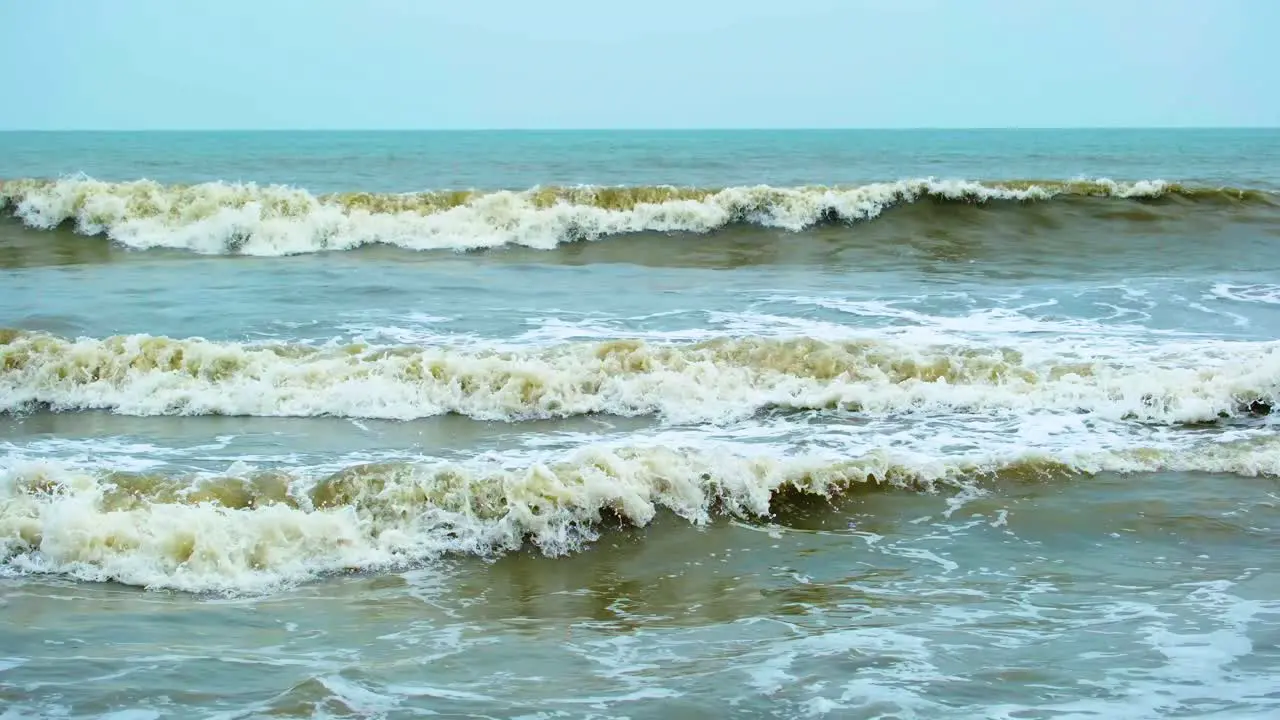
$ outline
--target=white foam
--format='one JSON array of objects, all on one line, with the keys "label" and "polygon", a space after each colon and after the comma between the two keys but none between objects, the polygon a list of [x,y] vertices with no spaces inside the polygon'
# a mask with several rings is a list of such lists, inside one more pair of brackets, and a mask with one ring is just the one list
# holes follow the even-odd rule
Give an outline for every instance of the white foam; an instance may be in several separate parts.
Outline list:
[{"label": "white foam", "polygon": [[[793,231],[802,230],[833,214],[846,221],[871,220],[892,206],[928,197],[973,201],[1035,201],[1072,191],[1069,183],[1016,186],[924,178],[843,188],[732,187],[692,199],[639,202],[624,210],[562,200],[546,206],[538,201],[539,189],[475,194],[462,205],[444,208],[434,202],[424,202],[420,211],[373,212],[331,197],[318,197],[294,187],[215,182],[187,187],[167,187],[147,180],[110,184],[79,175],[54,182],[12,181],[0,186],[0,207],[8,203],[28,226],[48,229],[70,221],[81,234],[103,234],[122,245],[139,249],[166,247],[211,254],[283,255],[349,249],[371,244],[388,244],[416,250],[465,250],[513,245],[550,249],[563,242],[645,231],[704,233],[741,221]],[[1089,192],[1122,198],[1159,196],[1169,190],[1169,184],[1155,179],[1123,184],[1104,179],[1082,182]],[[586,187],[576,192],[589,198],[595,190]]]},{"label": "white foam", "polygon": [[[611,512],[636,525],[647,525],[661,509],[700,524],[720,513],[746,517],[768,516],[775,492],[786,491],[824,495],[865,483],[921,488],[956,487],[974,491],[974,483],[993,473],[1037,476],[1065,471],[1139,473],[1170,470],[1280,475],[1280,445],[1274,438],[1183,447],[1077,451],[1011,450],[940,454],[904,449],[879,449],[855,457],[846,450],[812,450],[791,454],[775,445],[702,442],[698,447],[679,447],[669,437],[649,445],[592,445],[561,454],[480,457],[469,461],[359,466],[328,476],[310,467],[276,471],[289,479],[292,503],[266,498],[230,507],[183,492],[132,490],[123,497],[117,485],[123,478],[59,463],[6,463],[0,476],[0,553],[9,572],[66,574],[78,578],[193,591],[260,592],[332,572],[402,567],[452,553],[488,554],[514,549],[528,541],[550,555],[572,552],[596,537],[601,512]],[[186,480],[192,493],[219,479],[195,474]],[[220,476],[252,481],[253,473],[241,465]]]},{"label": "white foam", "polygon": [[[1229,592],[1234,583],[1222,579],[1181,586],[1191,589],[1181,603],[1195,615],[1184,619],[1154,606],[1133,603],[1123,620],[1145,619],[1142,643],[1163,661],[1135,666],[1127,662],[1104,672],[1102,679],[1083,683],[1095,692],[1080,698],[1032,706],[1011,705],[992,708],[991,717],[1014,718],[1036,713],[1083,720],[1100,717],[1153,718],[1167,717],[1173,708],[1199,708],[1202,714],[1232,716],[1227,709],[1239,709],[1238,717],[1271,717],[1280,704],[1275,695],[1275,675],[1264,668],[1241,667],[1240,661],[1255,653],[1249,625],[1258,624],[1259,616],[1280,614],[1280,603],[1241,599]],[[1261,711],[1266,707],[1274,708],[1270,714]]]},{"label": "white foam", "polygon": [[1213,286],[1205,297],[1209,299],[1215,299],[1254,304],[1275,305],[1280,305],[1280,285],[1270,284],[1240,284],[1218,283]]},{"label": "white foam", "polygon": [[59,409],[105,409],[128,415],[200,414],[408,419],[450,413],[495,420],[562,417],[587,414],[660,415],[671,421],[735,421],[768,407],[811,409],[846,407],[870,415],[956,412],[1081,413],[1104,419],[1172,423],[1207,421],[1239,413],[1243,403],[1280,401],[1280,342],[1181,341],[1139,346],[1131,341],[1066,345],[1056,340],[1013,350],[974,344],[956,346],[901,342],[855,341],[836,343],[800,338],[738,338],[694,344],[583,343],[519,350],[252,345],[136,336],[71,340],[27,333],[0,345],[0,355],[7,367],[0,375],[0,410],[15,411],[40,403]]}]

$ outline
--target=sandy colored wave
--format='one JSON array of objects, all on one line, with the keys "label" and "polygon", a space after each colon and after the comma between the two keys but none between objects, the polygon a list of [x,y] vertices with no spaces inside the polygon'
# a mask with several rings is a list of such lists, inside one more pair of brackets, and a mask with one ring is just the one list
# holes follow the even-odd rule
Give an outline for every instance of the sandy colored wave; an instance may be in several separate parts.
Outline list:
[{"label": "sandy colored wave", "polygon": [[0,185],[0,204],[31,228],[50,229],[69,224],[82,234],[103,235],[129,248],[176,248],[211,254],[281,255],[350,249],[371,244],[389,244],[417,250],[441,249],[464,250],[514,245],[548,249],[563,243],[640,232],[704,233],[738,223],[799,231],[820,223],[872,221],[890,208],[917,203],[951,204],[1022,203],[1063,199],[1100,198],[1124,201],[1150,201],[1174,198],[1197,204],[1273,204],[1274,196],[1264,191],[1230,188],[1201,188],[1154,180],[1121,183],[1109,180],[985,182],[924,178],[846,187],[731,187],[727,188],[645,187],[539,187],[521,191],[438,191],[402,194],[356,192],[319,195],[294,187],[217,182],[185,186],[159,184],[151,181],[103,182],[82,176],[54,180],[11,180]]},{"label": "sandy colored wave", "polygon": [[941,487],[974,488],[991,479],[1043,480],[1076,474],[1187,471],[1264,475],[1280,474],[1280,446],[1255,440],[1176,451],[1152,449],[1054,455],[1035,451],[1016,455],[936,457],[876,452],[858,457],[749,455],[724,447],[589,446],[566,455],[514,466],[497,463],[388,463],[359,465],[323,475],[301,469],[261,471],[233,468],[222,476],[179,476],[119,472],[93,473],[55,464],[29,462],[8,467],[0,476],[0,554],[7,571],[68,574],[86,580],[112,580],[146,587],[225,592],[256,592],[334,572],[395,568],[457,553],[489,555],[531,545],[552,556],[579,550],[610,524],[647,525],[661,510],[701,524],[721,515],[763,519],[778,497],[796,493],[829,496],[882,485],[930,491]]},{"label": "sandy colored wave", "polygon": [[445,414],[504,421],[600,414],[628,416],[657,415],[673,421],[737,420],[764,409],[845,409],[874,414],[990,410],[1082,412],[1104,417],[1163,423],[1199,422],[1267,409],[1280,399],[1280,343],[1239,343],[1197,356],[1171,352],[1166,358],[1062,359],[1032,362],[1010,347],[917,346],[872,340],[836,342],[805,338],[744,337],[678,344],[656,344],[627,340],[517,349],[347,345],[248,344],[140,335],[71,339],[36,332],[0,331],[0,411],[101,409],[131,415],[336,416],[403,420]]}]

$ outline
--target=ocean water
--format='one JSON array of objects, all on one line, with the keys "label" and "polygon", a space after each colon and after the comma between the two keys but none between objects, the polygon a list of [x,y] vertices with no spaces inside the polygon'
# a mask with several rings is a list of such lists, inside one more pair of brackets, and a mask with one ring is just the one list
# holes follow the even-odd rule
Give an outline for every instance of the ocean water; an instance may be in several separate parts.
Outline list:
[{"label": "ocean water", "polygon": [[1280,712],[1280,307],[1280,131],[1166,131],[0,134],[0,718],[479,718],[1269,718]]}]

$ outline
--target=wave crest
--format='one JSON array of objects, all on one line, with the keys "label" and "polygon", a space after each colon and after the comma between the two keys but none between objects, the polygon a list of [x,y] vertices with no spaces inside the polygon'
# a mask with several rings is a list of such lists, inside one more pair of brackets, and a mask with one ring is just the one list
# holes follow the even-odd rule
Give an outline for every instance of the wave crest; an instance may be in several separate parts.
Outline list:
[{"label": "wave crest", "polygon": [[636,187],[538,187],[523,191],[445,191],[399,194],[357,192],[317,195],[294,187],[217,182],[194,185],[163,185],[152,181],[106,182],[81,176],[56,180],[13,180],[0,185],[0,203],[31,228],[52,229],[70,222],[79,233],[104,236],[131,248],[167,247],[211,254],[281,255],[349,249],[372,244],[389,244],[417,250],[466,250],[513,245],[550,249],[561,243],[641,232],[708,232],[738,223],[798,231],[826,222],[857,222],[875,219],[890,208],[926,201],[942,204],[1022,203],[1074,198],[1149,201],[1171,198],[1205,204],[1274,204],[1272,194],[1258,190],[1194,187],[1154,180],[1123,183],[1109,180],[984,182],[925,178],[847,187],[771,187],[689,188],[662,186]]},{"label": "wave crest", "polygon": [[872,340],[837,342],[809,338],[743,337],[679,344],[656,344],[625,340],[510,349],[401,346],[254,344],[135,335],[73,340],[42,333],[0,330],[0,413],[44,406],[56,410],[103,409],[130,415],[337,416],[404,420],[451,413],[487,420],[512,421],[593,414],[658,415],[673,421],[729,421],[767,409],[846,409],[872,414],[953,411],[1067,412],[1159,423],[1203,422],[1240,414],[1266,412],[1280,400],[1280,343],[1243,343],[1219,346],[1198,354],[1172,349],[1166,357],[1028,360],[1015,350],[1001,347],[945,346],[916,347]]},{"label": "wave crest", "polygon": [[1200,471],[1252,475],[1280,473],[1280,447],[1254,442],[1221,443],[1180,451],[1149,449],[1058,456],[1035,452],[1012,456],[920,457],[879,452],[859,457],[775,457],[742,455],[728,449],[590,446],[564,457],[515,467],[443,463],[387,463],[353,466],[328,475],[286,470],[257,472],[242,467],[222,476],[189,477],[122,473],[96,474],[50,464],[23,464],[0,475],[0,557],[10,571],[69,574],[78,578],[193,591],[256,592],[334,572],[400,567],[452,553],[492,555],[532,544],[551,556],[571,552],[594,540],[608,523],[648,524],[663,509],[698,524],[720,514],[748,518],[768,517],[777,497],[789,494],[828,496],[881,485],[928,490],[942,485],[971,489],[976,481],[1046,479],[1074,474]]}]

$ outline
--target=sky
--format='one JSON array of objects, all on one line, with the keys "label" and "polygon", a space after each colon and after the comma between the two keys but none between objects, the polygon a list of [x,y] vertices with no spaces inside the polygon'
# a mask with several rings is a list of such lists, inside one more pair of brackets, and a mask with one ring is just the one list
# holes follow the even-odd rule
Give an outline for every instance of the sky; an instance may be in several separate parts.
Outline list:
[{"label": "sky", "polygon": [[0,66],[7,68],[0,129],[314,129],[1044,127],[1280,126],[1280,83],[1274,71],[1280,28],[1279,0],[479,0],[0,0]]}]

